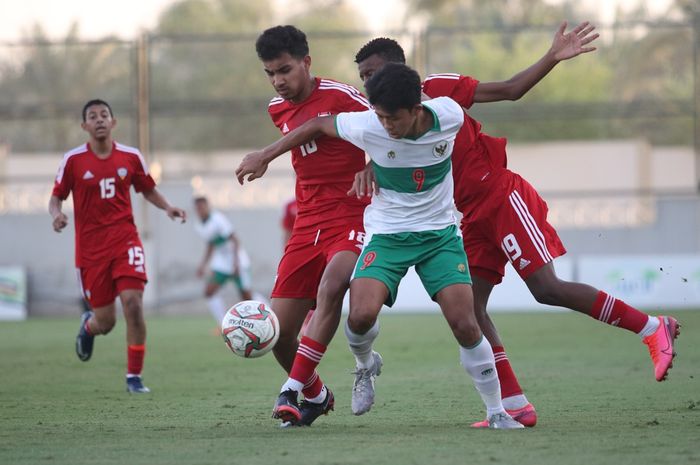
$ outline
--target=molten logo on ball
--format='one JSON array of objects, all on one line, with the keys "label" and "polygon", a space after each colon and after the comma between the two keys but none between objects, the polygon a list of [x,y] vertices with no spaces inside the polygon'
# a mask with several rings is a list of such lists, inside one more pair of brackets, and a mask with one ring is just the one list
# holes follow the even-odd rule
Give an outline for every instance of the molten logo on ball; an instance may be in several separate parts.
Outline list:
[{"label": "molten logo on ball", "polygon": [[272,350],[279,337],[279,322],[274,312],[265,303],[257,301],[243,301],[231,307],[227,312],[222,322],[222,332],[224,340],[233,353],[244,358],[253,358],[261,356]]}]

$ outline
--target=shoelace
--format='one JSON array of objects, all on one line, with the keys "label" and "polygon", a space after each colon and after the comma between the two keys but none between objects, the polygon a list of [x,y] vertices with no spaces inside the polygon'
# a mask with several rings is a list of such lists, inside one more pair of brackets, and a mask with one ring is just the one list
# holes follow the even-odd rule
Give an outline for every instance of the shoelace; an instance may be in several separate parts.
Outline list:
[{"label": "shoelace", "polygon": [[648,346],[651,358],[655,364],[658,360],[659,354],[658,345],[658,341],[653,335],[648,337]]},{"label": "shoelace", "polygon": [[367,368],[363,369],[357,369],[351,373],[357,376],[352,390],[356,391],[361,392],[365,390],[370,379],[371,375],[368,375],[370,369]]}]

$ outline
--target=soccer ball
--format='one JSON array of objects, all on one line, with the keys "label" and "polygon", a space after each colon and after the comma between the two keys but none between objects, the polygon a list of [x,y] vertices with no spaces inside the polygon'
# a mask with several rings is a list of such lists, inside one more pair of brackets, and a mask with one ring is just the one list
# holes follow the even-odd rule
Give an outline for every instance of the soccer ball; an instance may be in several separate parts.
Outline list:
[{"label": "soccer ball", "polygon": [[262,302],[251,300],[246,300],[233,305],[227,312],[222,321],[222,334],[226,343],[233,353],[244,358],[255,358],[264,355],[273,348],[279,337],[279,322],[274,312],[269,306]]}]

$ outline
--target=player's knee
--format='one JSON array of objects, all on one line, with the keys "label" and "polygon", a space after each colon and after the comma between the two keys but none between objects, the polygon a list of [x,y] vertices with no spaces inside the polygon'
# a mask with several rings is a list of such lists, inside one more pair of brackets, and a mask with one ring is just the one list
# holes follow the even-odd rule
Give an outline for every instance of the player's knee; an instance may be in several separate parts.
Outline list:
[{"label": "player's knee", "polygon": [[476,321],[472,321],[471,319],[463,318],[459,320],[448,322],[455,337],[459,344],[465,347],[471,346],[478,342],[482,333],[479,326]]},{"label": "player's knee", "polygon": [[140,314],[142,311],[142,300],[140,296],[132,295],[123,300],[124,309],[126,313],[131,315]]},{"label": "player's knee", "polygon": [[559,306],[561,301],[561,297],[559,291],[554,287],[536,287],[531,289],[533,297],[535,298],[537,302],[541,304],[555,306]]},{"label": "player's knee", "polygon": [[371,329],[375,322],[376,318],[375,314],[365,307],[355,306],[357,307],[351,308],[348,318],[348,326],[353,333],[360,334],[364,334]]},{"label": "player's knee", "polygon": [[116,323],[116,318],[112,315],[108,316],[104,316],[95,320],[96,324],[93,329],[99,334],[104,335],[108,334],[114,327]]}]

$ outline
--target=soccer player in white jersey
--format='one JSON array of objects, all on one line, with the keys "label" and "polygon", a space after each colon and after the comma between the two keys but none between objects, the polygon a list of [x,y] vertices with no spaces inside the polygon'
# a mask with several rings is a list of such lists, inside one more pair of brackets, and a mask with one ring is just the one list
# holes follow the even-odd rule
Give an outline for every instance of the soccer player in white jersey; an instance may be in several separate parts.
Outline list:
[{"label": "soccer player in white jersey", "polygon": [[[364,247],[356,266],[350,288],[350,310],[345,330],[357,367],[352,399],[352,412],[358,416],[369,411],[374,402],[374,380],[383,361],[371,347],[379,332],[377,318],[383,304],[390,306],[395,302],[399,283],[410,266],[414,266],[427,292],[439,305],[459,345],[461,363],[471,377],[486,407],[490,427],[498,429],[524,428],[506,413],[501,402],[494,357],[489,344],[482,334],[474,314],[471,280],[454,213],[451,155],[455,137],[464,120],[464,110],[450,98],[440,98],[422,102],[420,79],[415,71],[402,64],[387,64],[365,84],[374,110],[339,114],[333,117],[316,117],[261,151],[249,154],[249,160],[258,160],[236,171],[240,182],[248,174],[248,181],[263,175],[269,162],[291,148],[320,135],[343,138],[362,149],[370,156],[381,195],[373,197],[364,217],[366,236]],[[290,378],[283,387],[293,393],[305,381]],[[287,409],[298,408],[291,397]],[[316,366],[309,366],[310,376]]]},{"label": "soccer player in white jersey", "polygon": [[253,298],[251,289],[250,260],[246,252],[241,245],[233,226],[224,214],[211,208],[206,197],[201,196],[194,199],[196,212],[199,220],[195,225],[195,229],[199,236],[206,242],[207,246],[201,263],[197,270],[198,277],[204,277],[208,268],[212,271],[205,287],[204,294],[207,299],[210,312],[217,322],[221,323],[227,310],[226,306],[222,298],[218,293],[222,286],[229,280],[233,282],[243,300],[249,300]]}]

